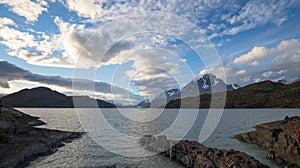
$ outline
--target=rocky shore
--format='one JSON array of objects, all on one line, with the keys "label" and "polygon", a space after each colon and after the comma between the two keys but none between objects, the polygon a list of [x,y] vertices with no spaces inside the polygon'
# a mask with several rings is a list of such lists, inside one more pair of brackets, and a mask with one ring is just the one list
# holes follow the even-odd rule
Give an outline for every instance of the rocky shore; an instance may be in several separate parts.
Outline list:
[{"label": "rocky shore", "polygon": [[35,117],[30,116],[14,109],[6,106],[0,103],[0,167],[26,167],[29,163],[31,161],[37,158],[37,157],[49,155],[55,152],[58,147],[64,146],[64,143],[70,142],[74,139],[81,137],[83,133],[77,132],[70,132],[54,130],[38,128],[33,127],[36,126],[46,124]]},{"label": "rocky shore", "polygon": [[300,167],[300,115],[295,117],[287,117],[283,120],[272,122],[261,124],[255,126],[256,130],[249,132],[236,135],[235,138],[241,141],[248,143],[255,144],[263,148],[268,151],[267,158],[276,162],[284,167],[294,168],[296,167]]},{"label": "rocky shore", "polygon": [[184,166],[188,168],[240,168],[248,167],[255,168],[264,168],[269,167],[261,163],[254,158],[242,152],[237,151],[232,149],[230,150],[223,150],[214,148],[210,148],[203,145],[199,143],[194,141],[182,140],[178,142],[176,141],[169,140],[164,136],[153,137],[152,135],[142,137],[140,140],[140,144],[148,150],[154,152],[160,153],[174,160],[180,162]]}]

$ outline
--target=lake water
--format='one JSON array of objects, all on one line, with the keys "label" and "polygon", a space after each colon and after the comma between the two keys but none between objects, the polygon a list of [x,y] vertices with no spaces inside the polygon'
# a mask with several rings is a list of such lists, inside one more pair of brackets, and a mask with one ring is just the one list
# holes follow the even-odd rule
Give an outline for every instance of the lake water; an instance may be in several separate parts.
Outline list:
[{"label": "lake water", "polygon": [[[34,116],[39,117],[48,124],[40,127],[46,128],[70,131],[85,131],[95,132],[101,135],[85,134],[82,138],[67,144],[52,155],[40,158],[30,163],[29,167],[105,167],[114,165],[118,167],[181,167],[183,166],[160,155],[156,155],[144,157],[127,157],[111,152],[106,149],[116,149],[123,152],[130,151],[131,146],[121,145],[122,142],[118,143],[118,135],[114,133],[108,128],[96,124],[102,122],[96,114],[100,113],[97,109],[81,109],[77,112],[73,109],[59,109],[19,108],[18,110]],[[183,109],[179,112],[178,109],[167,109],[161,113],[158,108],[147,111],[136,110],[131,114],[132,109],[124,109],[121,114],[115,109],[101,109],[102,117],[123,135],[128,135],[133,137],[148,134],[158,134],[171,127],[177,117],[183,118],[182,122],[175,125],[176,129],[171,132],[168,137],[174,139],[180,139],[180,132],[190,129],[184,139],[199,141],[198,137],[208,113],[207,109],[199,109],[195,118],[195,110]],[[272,167],[277,167],[277,165],[266,159],[266,152],[254,145],[243,143],[238,141],[232,137],[236,134],[252,130],[254,126],[261,123],[283,119],[286,116],[293,116],[300,115],[300,109],[225,109],[220,121],[211,136],[202,143],[207,146],[223,149],[235,149],[244,152],[253,156],[260,161]],[[101,146],[106,146],[104,148],[97,144],[100,141],[106,142]],[[93,124],[93,131],[86,125]],[[190,121],[193,121],[193,125],[189,129]]]}]

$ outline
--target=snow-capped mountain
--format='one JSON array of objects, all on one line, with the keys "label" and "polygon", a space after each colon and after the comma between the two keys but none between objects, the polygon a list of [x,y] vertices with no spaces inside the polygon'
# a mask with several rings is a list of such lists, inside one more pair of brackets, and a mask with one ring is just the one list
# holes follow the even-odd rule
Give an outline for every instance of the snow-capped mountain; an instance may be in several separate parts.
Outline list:
[{"label": "snow-capped mountain", "polygon": [[235,84],[226,84],[223,80],[218,78],[214,75],[210,74],[206,74],[202,77],[194,80],[189,83],[185,86],[183,88],[181,92],[182,96],[186,97],[191,96],[195,96],[212,92],[212,88],[213,88],[213,92],[223,92],[233,90],[239,88],[239,85]]},{"label": "snow-capped mountain", "polygon": [[284,79],[281,79],[280,81],[279,79],[277,83],[285,84],[289,83]]},{"label": "snow-capped mountain", "polygon": [[232,90],[240,88],[241,87],[237,84],[229,84],[230,85],[227,85],[233,89],[229,89],[227,90]]},{"label": "snow-capped mountain", "polygon": [[149,99],[145,100],[144,100],[139,103],[134,107],[138,108],[149,108],[151,104]]},{"label": "snow-capped mountain", "polygon": [[151,107],[160,107],[164,105],[170,101],[176,99],[180,98],[181,96],[181,91],[178,89],[169,89],[171,90],[167,90],[159,95],[160,96],[155,97],[151,102]]},{"label": "snow-capped mountain", "polygon": [[167,97],[168,102],[170,100],[172,100],[180,97],[181,93],[182,92],[178,89],[170,89],[172,90],[168,90],[164,92]]},{"label": "snow-capped mountain", "polygon": [[[226,84],[223,80],[218,78],[214,75],[210,74],[206,74],[202,77],[197,79],[192,80],[191,82],[184,86],[182,90],[177,89],[173,89],[167,90],[156,97],[150,102],[152,103],[146,104],[152,107],[161,107],[168,103],[169,101],[181,98],[182,97],[186,97],[197,96],[203,94],[211,93],[213,88],[214,93],[218,92],[222,92],[234,90],[240,87],[238,84]],[[145,100],[141,102],[141,103],[145,101]]]}]

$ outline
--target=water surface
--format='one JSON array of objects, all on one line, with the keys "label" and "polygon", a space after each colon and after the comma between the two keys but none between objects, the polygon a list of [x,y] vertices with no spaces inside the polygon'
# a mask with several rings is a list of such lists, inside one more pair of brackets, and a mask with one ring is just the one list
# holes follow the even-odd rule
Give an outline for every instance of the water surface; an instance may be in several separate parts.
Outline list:
[{"label": "water surface", "polygon": [[[82,138],[74,141],[61,148],[55,154],[48,156],[39,158],[31,163],[29,167],[104,167],[114,165],[118,167],[182,167],[181,165],[162,156],[158,155],[140,158],[126,157],[110,152],[100,146],[87,135]],[[207,146],[223,149],[235,149],[244,152],[253,156],[260,161],[272,167],[278,167],[273,162],[266,159],[266,152],[254,145],[242,143],[233,138],[236,134],[252,130],[254,126],[261,123],[283,119],[286,116],[293,116],[300,115],[300,109],[225,109],[218,126],[210,137],[202,143]],[[127,119],[128,115],[124,116],[115,109],[102,109],[101,111],[106,120],[116,129],[125,134],[132,136],[138,136],[148,134],[158,134],[170,127],[178,115],[178,109],[167,109],[160,115],[161,112],[153,112],[149,111],[134,115],[146,122],[140,122]],[[78,118],[77,113],[84,116],[91,113],[98,113],[98,109],[82,109],[76,113],[74,109],[20,108],[19,110],[31,115],[39,117],[48,124],[40,127],[70,131],[84,131]],[[193,126],[184,138],[186,139],[198,141],[198,137],[207,114],[208,109],[200,109],[193,125]],[[186,122],[182,122],[176,125],[177,132],[185,130],[188,125],[191,118],[194,110],[182,109],[185,114],[181,117],[186,118]],[[99,129],[105,136],[108,141],[116,137],[115,133],[106,133],[105,127]],[[111,146],[116,146],[122,150],[126,150],[125,147],[112,143]],[[87,122],[97,122],[97,117],[92,121],[87,116]],[[157,118],[152,121],[146,121],[150,117]],[[131,109],[125,109],[125,112],[130,113]],[[173,139],[176,139],[176,133],[174,133]],[[85,117],[80,117],[81,120]]]}]

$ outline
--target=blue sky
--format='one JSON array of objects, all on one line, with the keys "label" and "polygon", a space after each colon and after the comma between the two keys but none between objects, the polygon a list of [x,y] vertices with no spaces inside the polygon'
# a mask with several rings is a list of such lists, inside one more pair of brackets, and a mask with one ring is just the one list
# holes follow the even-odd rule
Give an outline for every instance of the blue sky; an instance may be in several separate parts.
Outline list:
[{"label": "blue sky", "polygon": [[[73,0],[24,0],[20,1],[0,0],[0,61],[7,63],[2,65],[2,70],[8,66],[11,71],[0,76],[0,93],[7,94],[27,87],[46,86],[67,93],[76,92],[109,99],[125,99],[126,95],[110,94],[102,90],[72,90],[72,87],[61,84],[61,79],[70,80],[74,77],[74,68],[79,64],[87,68],[92,68],[94,73],[93,79],[106,87],[112,85],[145,97],[154,95],[161,91],[175,87],[180,88],[195,77],[211,72],[228,83],[236,83],[242,85],[265,80],[276,80],[284,79],[289,82],[299,81],[300,65],[300,0],[268,0],[264,1],[254,0],[249,1],[201,0],[197,1],[183,0],[173,1],[157,0],[149,1],[141,0],[137,1]],[[181,24],[180,30],[176,29],[177,34],[188,34],[188,22],[197,26],[197,31],[206,37],[204,40],[207,44],[211,43],[215,46],[209,49],[212,54],[198,56],[183,40],[177,37],[164,34],[164,24],[157,22],[163,21]],[[161,31],[133,33],[110,46],[107,53],[99,63],[99,55],[110,41],[107,34],[119,34],[118,29],[124,25],[111,24],[121,17],[124,24],[131,23],[139,27],[158,25]],[[130,20],[127,15],[143,16],[149,12],[166,12],[165,16],[177,15],[177,20],[170,20],[157,13],[158,18],[150,20]],[[16,68],[26,70],[31,74],[31,78],[21,75],[13,75]],[[221,63],[205,65],[205,58],[211,62],[218,62],[213,51],[217,51]],[[203,39],[197,39],[197,44],[203,44]],[[128,32],[135,32],[131,28]],[[32,80],[32,76],[39,78]],[[13,69],[11,65],[16,65]],[[45,77],[42,81],[40,77]]]}]

